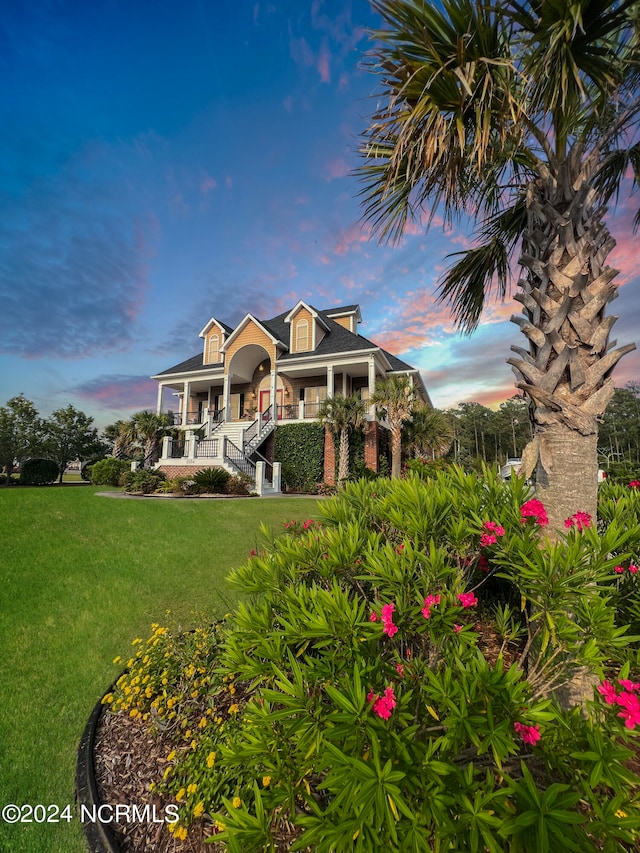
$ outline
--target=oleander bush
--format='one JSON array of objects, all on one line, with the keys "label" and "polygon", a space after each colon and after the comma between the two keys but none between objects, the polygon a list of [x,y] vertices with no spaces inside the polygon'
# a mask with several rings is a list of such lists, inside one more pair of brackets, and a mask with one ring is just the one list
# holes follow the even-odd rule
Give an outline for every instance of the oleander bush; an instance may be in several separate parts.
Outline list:
[{"label": "oleander bush", "polygon": [[33,458],[27,460],[22,464],[18,483],[21,485],[48,485],[54,483],[58,480],[60,473],[60,469],[58,463],[53,460],[46,458]]},{"label": "oleander bush", "polygon": [[[640,716],[640,683],[633,681],[640,637],[632,635],[615,610],[624,599],[631,614],[637,606],[638,492],[602,491],[602,522],[598,525],[576,506],[562,542],[544,545],[545,509],[518,477],[504,484],[496,473],[471,474],[455,466],[428,477],[349,483],[336,497],[321,504],[322,523],[290,521],[278,537],[263,529],[264,544],[229,579],[246,597],[224,624],[208,631],[205,640],[155,633],[137,651],[109,703],[172,733],[175,745],[159,791],[180,804],[180,822],[170,830],[184,839],[192,821],[206,812],[215,820],[216,836],[233,853],[285,849],[323,853],[354,851],[607,851],[629,849],[640,840],[639,779],[632,765]],[[555,692],[587,669],[599,687],[581,706],[564,711]]]}]

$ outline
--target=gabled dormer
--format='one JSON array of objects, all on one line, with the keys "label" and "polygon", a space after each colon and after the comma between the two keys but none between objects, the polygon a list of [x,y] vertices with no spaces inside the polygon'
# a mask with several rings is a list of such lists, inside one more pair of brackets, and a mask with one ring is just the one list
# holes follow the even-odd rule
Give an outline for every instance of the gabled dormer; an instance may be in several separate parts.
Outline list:
[{"label": "gabled dormer", "polygon": [[199,336],[204,339],[203,364],[208,365],[222,364],[224,360],[222,349],[224,342],[232,330],[225,324],[212,317],[200,333]]},{"label": "gabled dormer", "polygon": [[351,305],[328,310],[324,312],[326,316],[330,318],[343,327],[354,334],[357,334],[357,326],[362,320],[360,309],[359,305]]},{"label": "gabled dormer", "polygon": [[284,320],[290,327],[289,351],[292,353],[313,352],[330,328],[315,309],[301,300],[289,313]]}]

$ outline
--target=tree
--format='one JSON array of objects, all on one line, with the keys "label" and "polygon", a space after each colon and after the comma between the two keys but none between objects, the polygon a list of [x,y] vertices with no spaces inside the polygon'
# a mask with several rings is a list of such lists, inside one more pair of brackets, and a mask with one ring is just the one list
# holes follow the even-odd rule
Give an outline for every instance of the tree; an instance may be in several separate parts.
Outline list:
[{"label": "tree", "polygon": [[129,458],[135,451],[136,438],[134,425],[132,420],[127,421],[122,419],[104,428],[103,439],[109,446],[111,454],[117,458]]},{"label": "tree", "polygon": [[526,474],[536,468],[536,492],[547,508],[551,531],[563,530],[563,520],[579,509],[596,516],[598,423],[613,393],[612,369],[633,344],[614,349],[608,338],[615,319],[604,312],[616,294],[615,271],[605,264],[614,242],[603,219],[608,203],[616,201],[626,175],[633,190],[640,184],[638,3],[631,0],[503,0],[443,0],[438,4],[412,0],[370,0],[388,28],[378,32],[372,61],[383,86],[378,109],[363,137],[362,188],[364,215],[381,239],[399,240],[409,219],[424,212],[431,218],[437,210],[449,225],[460,213],[469,215],[476,226],[477,245],[459,254],[440,283],[439,297],[451,305],[453,317],[464,332],[474,331],[488,296],[505,297],[511,282],[511,264],[518,259],[522,272],[517,284],[523,315],[513,318],[527,339],[527,348],[513,347],[517,357],[510,358],[520,388],[532,403],[534,436],[522,455]]},{"label": "tree", "polygon": [[53,412],[50,418],[44,422],[44,442],[47,454],[56,461],[59,467],[59,480],[61,484],[64,472],[69,462],[76,459],[82,460],[105,451],[104,446],[99,438],[97,429],[92,426],[94,419],[70,405]]},{"label": "tree", "polygon": [[391,454],[392,460],[391,477],[396,478],[401,476],[402,430],[403,424],[410,419],[415,401],[415,395],[409,379],[406,375],[392,375],[376,381],[375,391],[371,398],[371,402],[382,412],[388,423],[391,436]]},{"label": "tree", "polygon": [[162,439],[171,423],[168,415],[160,415],[147,410],[135,414],[131,420],[133,431],[137,441],[144,451],[144,467],[150,467],[157,461]]},{"label": "tree", "polygon": [[438,409],[414,405],[410,419],[404,423],[402,431],[402,444],[417,457],[425,457],[433,459],[446,453],[451,446],[454,436],[454,430],[450,416]]},{"label": "tree", "polygon": [[21,394],[7,401],[6,406],[0,408],[0,470],[4,469],[6,474],[5,485],[9,484],[10,478],[15,466],[19,465],[27,459],[40,453],[42,448],[43,431],[43,424],[33,403]]},{"label": "tree", "polygon": [[360,427],[366,412],[366,403],[355,395],[346,396],[342,394],[337,394],[324,400],[321,405],[318,416],[320,421],[335,435],[339,437],[339,452],[338,481],[345,481],[349,474],[349,435],[351,431]]}]

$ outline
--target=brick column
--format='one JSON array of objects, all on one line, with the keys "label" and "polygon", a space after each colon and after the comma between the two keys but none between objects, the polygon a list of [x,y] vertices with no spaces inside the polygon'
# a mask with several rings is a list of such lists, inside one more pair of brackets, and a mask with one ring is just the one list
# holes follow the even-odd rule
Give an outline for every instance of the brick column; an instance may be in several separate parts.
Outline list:
[{"label": "brick column", "polygon": [[379,424],[375,421],[365,421],[364,446],[364,462],[366,467],[377,473],[378,471],[378,444]]},{"label": "brick column", "polygon": [[327,426],[325,426],[324,455],[324,482],[329,485],[335,485],[335,468],[336,464],[335,455],[335,447],[334,436]]}]

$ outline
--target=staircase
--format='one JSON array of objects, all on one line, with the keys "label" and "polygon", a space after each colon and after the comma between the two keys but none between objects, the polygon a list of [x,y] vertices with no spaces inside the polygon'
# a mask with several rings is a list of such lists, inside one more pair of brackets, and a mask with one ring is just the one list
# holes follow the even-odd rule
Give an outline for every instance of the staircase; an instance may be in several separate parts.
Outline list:
[{"label": "staircase", "polygon": [[220,452],[220,465],[234,475],[242,473],[248,476],[255,481],[256,475],[256,462],[261,461],[265,462],[265,468],[266,478],[269,483],[273,483],[272,465],[259,453],[258,449],[277,425],[271,416],[271,406],[262,416],[247,426],[243,423],[222,421],[216,424],[207,438],[215,437],[218,441]]}]

